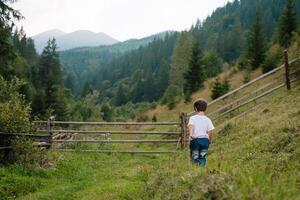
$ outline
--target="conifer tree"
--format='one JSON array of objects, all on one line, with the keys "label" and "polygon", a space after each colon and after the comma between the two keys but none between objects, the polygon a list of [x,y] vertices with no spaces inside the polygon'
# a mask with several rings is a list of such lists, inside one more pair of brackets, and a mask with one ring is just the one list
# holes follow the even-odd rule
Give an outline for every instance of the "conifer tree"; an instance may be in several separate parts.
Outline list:
[{"label": "conifer tree", "polygon": [[285,47],[285,48],[289,46],[293,35],[292,35],[295,30],[296,32],[297,27],[296,20],[296,14],[295,14],[293,6],[294,6],[294,1],[292,0],[287,0],[286,6],[281,17],[279,22],[278,33],[278,39],[281,46]]},{"label": "conifer tree", "polygon": [[46,114],[46,110],[54,110],[54,114],[56,115],[57,119],[64,119],[67,113],[66,108],[66,98],[64,92],[65,88],[64,87],[62,73],[55,39],[47,41],[47,45],[44,49],[39,60],[38,65],[38,77],[37,75],[38,80],[35,80],[38,84],[37,88],[38,92],[34,102],[40,103],[37,105],[33,103],[33,108],[34,112],[42,114]]},{"label": "conifer tree", "polygon": [[186,99],[186,101],[189,101],[189,98],[192,93],[196,91],[201,87],[203,86],[203,83],[205,79],[204,71],[203,70],[201,60],[202,55],[200,50],[199,47],[198,42],[195,42],[193,45],[191,57],[189,61],[189,67],[187,71],[184,75],[184,81],[185,79],[184,88],[184,92]]},{"label": "conifer tree", "polygon": [[16,51],[13,45],[13,42],[11,36],[11,32],[12,28],[14,25],[14,20],[18,20],[22,18],[22,16],[19,11],[16,10],[9,6],[8,3],[12,3],[16,1],[10,0],[0,0],[0,67],[0,75],[7,79],[11,78],[14,74],[14,68],[11,63],[15,60],[16,56]]},{"label": "conifer tree", "polygon": [[254,24],[253,24],[249,34],[247,46],[247,57],[250,62],[252,69],[256,69],[257,68],[264,62],[265,58],[266,51],[265,40],[261,19],[260,12],[261,11],[257,10],[255,19]]}]

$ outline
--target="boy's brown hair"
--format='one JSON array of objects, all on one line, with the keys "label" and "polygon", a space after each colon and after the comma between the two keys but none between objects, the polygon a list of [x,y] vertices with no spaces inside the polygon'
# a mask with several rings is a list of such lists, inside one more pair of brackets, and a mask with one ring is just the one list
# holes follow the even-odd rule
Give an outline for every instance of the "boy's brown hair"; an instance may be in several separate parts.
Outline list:
[{"label": "boy's brown hair", "polygon": [[194,103],[194,107],[195,111],[200,112],[205,112],[207,108],[207,102],[204,100],[201,99],[199,100]]}]

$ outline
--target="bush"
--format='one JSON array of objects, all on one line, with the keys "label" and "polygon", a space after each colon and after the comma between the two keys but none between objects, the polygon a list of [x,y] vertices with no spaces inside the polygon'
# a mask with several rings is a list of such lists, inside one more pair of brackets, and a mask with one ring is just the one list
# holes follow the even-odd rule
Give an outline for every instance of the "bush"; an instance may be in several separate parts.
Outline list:
[{"label": "bush", "polygon": [[[4,80],[4,78],[0,76],[0,132],[11,133],[27,133],[31,132],[30,115],[31,110],[30,106],[25,103],[24,98],[18,91],[24,83],[15,77],[11,82]],[[8,146],[12,146],[13,150],[12,152],[5,152],[1,151],[0,160],[1,163],[10,163],[15,162],[19,164],[25,168],[31,168],[36,166],[40,166],[46,159],[46,154],[37,147],[33,146],[33,142],[22,137],[13,139],[8,139],[7,138],[5,142],[2,137],[1,144]]]},{"label": "bush", "polygon": [[249,82],[251,79],[251,75],[250,70],[246,70],[244,74],[243,75],[243,82],[244,84]]},{"label": "bush", "polygon": [[227,93],[230,89],[230,85],[228,80],[223,80],[225,81],[221,82],[218,77],[213,83],[213,85],[211,97],[212,99],[216,99],[221,96]]},{"label": "bush", "polygon": [[35,145],[34,144],[32,140],[24,138],[25,137],[17,137],[12,141],[13,153],[13,157],[15,162],[25,169],[33,169],[33,168],[45,166],[45,165],[48,161],[47,153],[46,150],[42,149]]},{"label": "bush", "polygon": [[280,59],[280,54],[277,52],[273,54],[269,54],[262,65],[262,71],[263,73],[267,73],[267,72],[272,70],[277,67],[278,63]]},{"label": "bush", "polygon": [[10,133],[14,133],[29,132],[30,130],[30,114],[31,110],[29,106],[25,104],[24,97],[18,93],[19,89],[25,83],[18,79],[14,79],[10,82],[6,81],[3,77],[0,76],[0,132]]},{"label": "bush", "polygon": [[168,107],[171,111],[176,105],[177,99],[180,95],[180,89],[177,87],[173,85],[172,85],[170,86],[169,86],[164,94],[164,96],[162,98],[161,103],[168,106]]}]

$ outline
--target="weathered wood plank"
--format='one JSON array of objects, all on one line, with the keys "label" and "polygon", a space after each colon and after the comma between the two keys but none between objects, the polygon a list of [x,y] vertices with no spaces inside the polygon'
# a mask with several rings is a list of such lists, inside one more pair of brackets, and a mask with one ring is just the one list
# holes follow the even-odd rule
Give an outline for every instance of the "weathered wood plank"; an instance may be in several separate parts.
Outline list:
[{"label": "weathered wood plank", "polygon": [[53,140],[53,142],[60,143],[176,143],[179,141],[176,139],[148,139],[146,140]]},{"label": "weathered wood plank", "polygon": [[227,112],[224,112],[213,118],[213,120],[215,120],[235,110],[250,103],[267,95],[285,86],[285,84],[281,84],[277,86],[257,96],[248,100],[245,102],[231,109],[226,111]]},{"label": "weathered wood plank", "polygon": [[206,115],[211,116],[216,113],[221,111],[226,108],[231,107],[235,104],[237,104],[248,97],[263,90],[278,81],[278,79],[276,79],[272,81],[266,84],[265,84],[262,86],[253,91],[250,91],[252,92],[246,94],[239,98],[226,105],[222,106],[211,112]]},{"label": "weathered wood plank", "polygon": [[[245,84],[244,84],[228,93],[208,103],[208,106],[213,104],[223,99],[236,93],[242,89],[247,87],[260,80],[271,75],[280,70],[284,68],[284,64],[272,70],[256,78]],[[299,60],[299,58],[297,58],[290,61],[289,64],[293,64],[295,62]],[[188,113],[188,116],[195,114],[194,110],[193,112]]]},{"label": "weathered wood plank", "polygon": [[124,151],[120,150],[83,150],[65,149],[53,149],[57,151],[70,152],[90,152],[107,153],[121,153],[138,154],[174,154],[179,153],[175,150],[168,150],[162,151],[164,150],[158,151],[149,151],[131,150]]},{"label": "weathered wood plank", "polygon": [[[142,134],[165,135],[179,135],[180,133],[181,132],[171,131],[119,131],[101,130],[97,131],[87,130],[52,130],[53,133],[71,133],[88,134]],[[47,132],[47,130],[38,130],[41,132]]]},{"label": "weathered wood plank", "polygon": [[[65,121],[51,121],[51,124],[55,125],[56,124],[73,125],[126,125],[124,126],[129,125],[127,126],[132,125],[178,125],[179,127],[180,123],[178,122],[83,122]],[[46,121],[34,121],[34,123],[39,124],[44,124],[48,122]]]}]

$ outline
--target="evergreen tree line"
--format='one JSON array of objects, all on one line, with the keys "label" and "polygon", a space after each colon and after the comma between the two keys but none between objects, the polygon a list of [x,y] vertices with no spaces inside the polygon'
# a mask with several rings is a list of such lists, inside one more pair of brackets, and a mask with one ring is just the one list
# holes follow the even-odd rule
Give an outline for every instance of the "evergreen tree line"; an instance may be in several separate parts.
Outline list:
[{"label": "evergreen tree line", "polygon": [[[253,2],[249,0],[234,1],[217,10],[203,22],[198,21],[190,30],[179,33],[167,33],[164,37],[156,38],[147,45],[142,46],[135,50],[119,52],[115,51],[112,55],[107,51],[107,60],[103,61],[99,67],[92,67],[85,71],[84,64],[76,69],[68,71],[67,63],[61,64],[57,46],[54,39],[49,40],[40,56],[36,53],[32,39],[28,38],[23,30],[13,29],[13,21],[22,18],[21,14],[7,6],[8,0],[1,0],[0,9],[11,9],[5,17],[5,12],[1,12],[0,25],[1,36],[0,41],[0,62],[1,66],[0,75],[9,81],[17,77],[25,81],[20,89],[20,93],[24,94],[26,101],[31,104],[33,116],[47,117],[54,114],[60,120],[71,118],[81,120],[96,119],[113,120],[115,116],[122,115],[123,111],[131,113],[125,117],[136,117],[136,113],[131,109],[150,108],[152,104],[140,102],[160,102],[167,105],[170,109],[174,107],[177,101],[184,97],[186,101],[190,101],[192,94],[202,87],[207,78],[216,77],[229,64],[238,63],[241,69],[255,69],[262,66],[264,72],[269,70],[276,65],[278,58],[277,54],[268,54],[267,49],[273,44],[279,44],[283,49],[290,45],[293,34],[297,29],[297,22],[299,14],[299,1],[288,0],[284,1],[269,0]],[[221,82],[217,78],[213,85],[212,98],[216,98],[229,90],[230,86],[226,80]],[[83,73],[88,78],[78,87],[76,79],[78,73]],[[266,12],[270,16],[266,22]],[[89,60],[88,63],[98,62],[94,60]],[[68,59],[72,59],[71,53]]]}]

